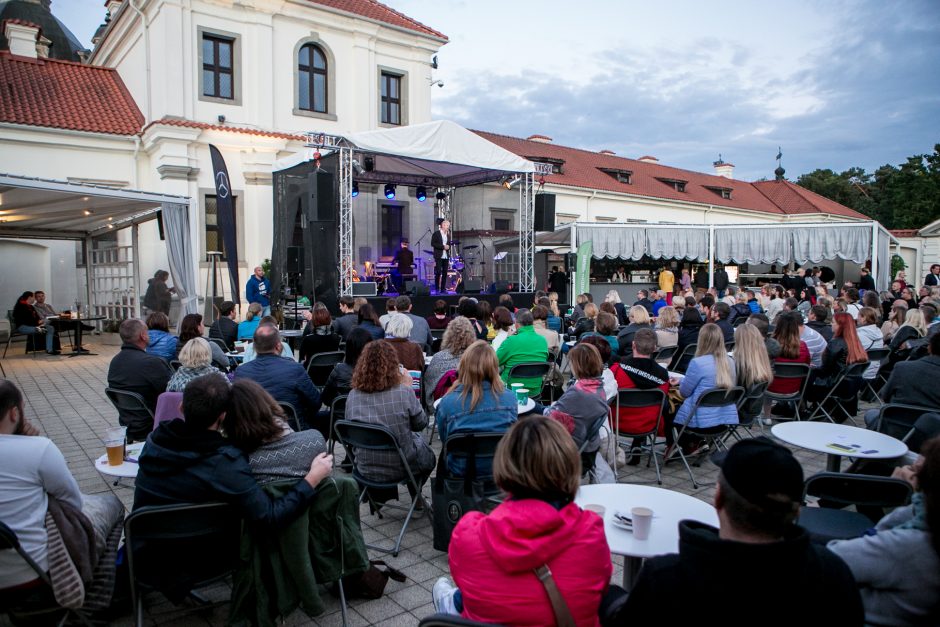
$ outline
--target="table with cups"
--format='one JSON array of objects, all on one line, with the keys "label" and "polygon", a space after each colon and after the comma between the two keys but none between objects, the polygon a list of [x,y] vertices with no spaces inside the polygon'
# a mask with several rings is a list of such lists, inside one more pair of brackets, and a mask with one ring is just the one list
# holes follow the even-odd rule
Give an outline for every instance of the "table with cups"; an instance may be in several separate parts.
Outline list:
[{"label": "table with cups", "polygon": [[138,442],[130,445],[126,445],[126,427],[111,427],[106,430],[102,438],[102,442],[105,448],[106,452],[95,460],[94,465],[96,470],[103,475],[115,478],[114,485],[118,485],[123,478],[131,479],[136,478],[139,469],[138,458],[145,444],[144,442]]},{"label": "table with cups", "polygon": [[694,520],[718,527],[718,514],[713,506],[697,498],[662,488],[630,484],[599,484],[581,486],[574,501],[584,509],[594,511],[604,519],[605,534],[611,553],[624,556],[623,587],[629,591],[633,586],[645,558],[678,552],[679,539],[678,522],[684,519]]},{"label": "table with cups", "polygon": [[896,459],[908,453],[908,446],[900,440],[879,432],[847,425],[824,422],[793,421],[775,424],[770,431],[779,440],[795,446],[827,455],[827,472],[840,472],[841,458],[846,457],[858,459]]}]

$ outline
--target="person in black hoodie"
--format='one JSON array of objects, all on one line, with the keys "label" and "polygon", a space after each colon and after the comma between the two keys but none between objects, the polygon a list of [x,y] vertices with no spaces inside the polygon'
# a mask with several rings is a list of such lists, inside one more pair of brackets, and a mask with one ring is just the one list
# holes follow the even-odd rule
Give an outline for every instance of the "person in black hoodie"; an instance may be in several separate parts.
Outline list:
[{"label": "person in black hoodie", "polygon": [[219,306],[219,318],[212,323],[209,330],[209,337],[223,340],[230,350],[233,350],[237,338],[238,328],[238,324],[235,320],[236,314],[235,310],[236,304],[231,301],[224,301]]},{"label": "person in black hoodie", "polygon": [[721,329],[725,343],[734,342],[734,329],[732,325],[729,321],[729,316],[731,312],[730,306],[724,302],[718,302],[713,305],[711,309],[711,320]]},{"label": "person in black hoodie", "polygon": [[833,333],[831,324],[828,321],[828,312],[825,306],[821,305],[813,305],[810,309],[806,326],[814,330],[822,336],[827,342],[831,341]]},{"label": "person in black hoodie", "polygon": [[[666,606],[671,624],[689,624],[702,621],[703,608],[711,608],[713,621],[729,626],[754,624],[791,625],[805,623],[848,626],[864,624],[864,611],[860,595],[848,565],[826,548],[812,544],[807,532],[795,524],[802,499],[803,475],[801,466],[789,450],[763,437],[740,441],[712,458],[720,468],[714,500],[720,527],[690,520],[679,522],[679,553],[647,559],[631,592],[608,625],[643,625],[660,623]],[[751,587],[746,595],[737,595],[733,611],[714,610],[713,603],[735,589],[742,576],[760,584]],[[622,599],[624,592],[614,587],[611,597]],[[617,602],[608,600],[608,607],[616,607]]]},{"label": "person in black hoodie", "polygon": [[669,369],[675,371],[684,371],[693,356],[689,355],[683,357],[682,355],[687,346],[697,346],[699,332],[704,323],[697,309],[690,307],[686,307],[683,312],[682,319],[680,323],[679,334],[676,352]]},{"label": "person in black hoodie", "polygon": [[38,314],[33,305],[35,300],[33,291],[26,291],[17,300],[12,311],[13,329],[22,334],[33,336],[34,350],[38,350],[38,338],[45,338],[46,350],[48,354],[52,355],[60,353],[55,348],[54,340],[56,331],[46,324],[44,318]]}]

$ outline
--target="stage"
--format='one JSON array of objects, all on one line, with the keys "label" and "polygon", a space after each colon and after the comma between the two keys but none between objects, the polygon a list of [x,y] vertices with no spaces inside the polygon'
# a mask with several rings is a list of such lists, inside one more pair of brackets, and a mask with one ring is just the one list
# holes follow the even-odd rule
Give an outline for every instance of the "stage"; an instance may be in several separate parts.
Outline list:
[{"label": "stage", "polygon": [[[418,296],[409,296],[412,301],[412,313],[421,317],[426,317],[432,315],[434,303],[438,300],[443,300],[447,303],[449,308],[456,308],[460,299],[464,296],[473,297],[479,301],[487,300],[495,310],[498,305],[500,294],[485,293],[483,294],[457,294]],[[534,293],[509,292],[516,308],[531,308],[534,297]],[[386,303],[393,295],[384,295],[366,298],[380,316],[386,313]]]}]

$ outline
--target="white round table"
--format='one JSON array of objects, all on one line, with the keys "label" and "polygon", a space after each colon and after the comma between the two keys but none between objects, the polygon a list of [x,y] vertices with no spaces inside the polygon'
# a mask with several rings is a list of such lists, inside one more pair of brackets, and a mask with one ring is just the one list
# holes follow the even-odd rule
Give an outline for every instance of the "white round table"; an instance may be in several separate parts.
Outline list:
[{"label": "white round table", "polygon": [[[530,397],[524,405],[520,405],[516,404],[517,412],[518,414],[522,414],[530,411],[535,408],[536,402],[532,399]],[[443,399],[443,396],[433,402],[433,406],[436,410],[440,403]]]},{"label": "white round table", "polygon": [[146,442],[139,442],[133,444],[127,445],[125,461],[121,465],[115,466],[109,465],[106,453],[96,459],[94,465],[96,470],[103,475],[117,477],[113,485],[118,485],[121,478],[136,478],[139,468],[137,460]]},{"label": "white round table", "polygon": [[894,459],[905,455],[908,451],[906,444],[890,436],[878,432],[846,425],[821,422],[792,421],[774,425],[771,430],[773,435],[784,442],[805,449],[827,454],[827,471],[840,472],[841,457],[871,459]]},{"label": "white round table", "polygon": [[[611,553],[624,556],[623,585],[626,590],[630,590],[645,558],[678,552],[679,537],[678,522],[684,519],[691,519],[717,527],[719,523],[717,513],[713,506],[697,498],[663,488],[630,484],[600,484],[596,485],[585,485],[580,488],[575,500],[578,505],[597,504],[605,507],[604,521],[605,533]],[[611,522],[616,510],[629,516],[631,508],[640,506],[647,507],[653,510],[653,519],[649,537],[645,540],[637,540],[632,532],[616,526]]]}]

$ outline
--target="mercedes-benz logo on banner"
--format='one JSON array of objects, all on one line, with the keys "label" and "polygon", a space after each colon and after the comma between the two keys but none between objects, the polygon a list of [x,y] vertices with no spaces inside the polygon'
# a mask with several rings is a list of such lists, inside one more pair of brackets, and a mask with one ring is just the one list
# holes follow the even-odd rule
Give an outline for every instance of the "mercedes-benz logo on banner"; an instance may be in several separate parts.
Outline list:
[{"label": "mercedes-benz logo on banner", "polygon": [[228,197],[229,193],[229,182],[227,176],[225,172],[218,172],[216,175],[217,194],[218,192],[219,197],[224,198]]}]

